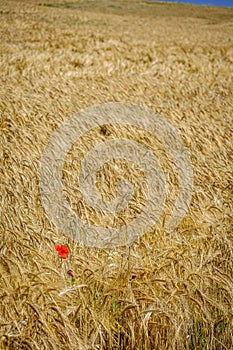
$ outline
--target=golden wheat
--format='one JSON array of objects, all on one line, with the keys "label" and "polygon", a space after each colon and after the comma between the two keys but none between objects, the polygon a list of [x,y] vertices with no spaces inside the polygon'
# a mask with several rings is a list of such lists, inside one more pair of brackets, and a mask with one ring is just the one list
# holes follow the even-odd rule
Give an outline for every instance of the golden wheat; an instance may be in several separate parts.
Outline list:
[{"label": "golden wheat", "polygon": [[[49,0],[43,3],[36,0],[16,1],[0,0],[1,27],[0,87],[1,135],[1,228],[0,253],[0,349],[7,349],[196,349],[233,349],[233,264],[232,171],[233,149],[232,107],[233,95],[232,82],[233,62],[232,35],[233,9],[199,7],[188,5],[149,4],[137,1],[85,1]],[[41,204],[39,179],[41,156],[51,134],[63,121],[84,108],[111,101],[132,103],[148,107],[166,117],[180,132],[182,138],[190,153],[194,171],[194,190],[189,212],[171,235],[163,227],[163,217],[157,226],[129,247],[110,249],[93,249],[82,247],[57,231],[49,221]],[[167,207],[170,211],[177,191],[176,175],[156,138],[139,130],[116,129],[108,125],[105,129],[93,129],[74,144],[67,157],[63,169],[64,191],[72,207],[82,217],[97,225],[108,226],[113,219],[91,211],[74,185],[82,156],[109,132],[112,138],[129,137],[142,142],[159,156],[165,169],[168,188]],[[114,224],[118,226],[124,221],[132,220],[143,206],[147,194],[141,171],[135,167],[132,181],[142,184],[135,190],[136,196],[129,211],[121,214]],[[98,185],[104,196],[111,200],[115,194],[115,173],[109,164],[98,175]],[[70,252],[68,259],[61,262],[54,248],[55,242],[68,245]],[[71,268],[76,279],[73,285],[67,273]],[[129,164],[120,163],[122,171],[129,173]]]}]

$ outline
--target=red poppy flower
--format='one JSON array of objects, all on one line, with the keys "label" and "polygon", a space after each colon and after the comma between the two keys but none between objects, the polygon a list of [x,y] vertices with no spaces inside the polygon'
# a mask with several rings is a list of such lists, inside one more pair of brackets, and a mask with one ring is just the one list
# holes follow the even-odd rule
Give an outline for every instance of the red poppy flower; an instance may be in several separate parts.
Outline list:
[{"label": "red poppy flower", "polygon": [[64,259],[66,259],[69,253],[69,252],[68,248],[64,245],[60,245],[62,246],[55,244],[55,246],[54,244],[55,248],[60,256]]}]

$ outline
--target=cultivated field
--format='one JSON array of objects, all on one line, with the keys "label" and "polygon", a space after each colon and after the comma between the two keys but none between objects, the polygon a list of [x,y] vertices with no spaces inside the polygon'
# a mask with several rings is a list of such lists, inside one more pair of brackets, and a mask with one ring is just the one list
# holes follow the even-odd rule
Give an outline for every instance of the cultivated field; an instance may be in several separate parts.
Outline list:
[{"label": "cultivated field", "polygon": [[[0,349],[58,349],[107,349],[163,350],[204,349],[208,350],[233,349],[233,164],[233,9],[176,4],[154,4],[137,0],[121,1],[49,0],[45,2],[34,0],[0,0],[0,63],[1,187],[0,192],[1,210],[0,269]],[[107,102],[127,102],[147,107],[165,117],[179,132],[188,149],[194,172],[193,194],[188,213],[173,232],[165,231],[162,217],[156,226],[131,245],[113,249],[87,248],[58,231],[49,220],[41,203],[40,188],[40,167],[42,153],[52,133],[62,122],[83,109]],[[83,200],[75,185],[81,157],[97,142],[103,142],[108,137],[145,137],[152,150],[159,149],[158,141],[149,134],[145,135],[140,131],[108,126],[101,129],[93,129],[76,142],[67,156],[63,171],[64,191],[73,210],[85,220],[108,227],[110,223],[101,219]],[[168,215],[179,190],[174,172],[161,151],[158,157],[165,170],[169,195],[167,199]],[[126,222],[136,215],[137,204],[143,207],[146,197],[142,199],[137,187],[144,175],[138,169],[133,181],[136,186],[133,211],[123,217]],[[104,177],[99,174],[97,186],[109,200],[115,197],[115,190],[101,183]],[[53,244],[66,245],[71,253],[62,261]],[[110,180],[117,176],[109,165],[101,170]],[[122,161],[120,166],[129,172],[129,165]]]}]

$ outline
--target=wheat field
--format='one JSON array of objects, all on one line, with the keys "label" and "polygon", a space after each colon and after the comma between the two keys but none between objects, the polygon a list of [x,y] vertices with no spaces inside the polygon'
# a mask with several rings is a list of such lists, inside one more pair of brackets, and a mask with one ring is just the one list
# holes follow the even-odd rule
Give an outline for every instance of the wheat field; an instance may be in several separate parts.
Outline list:
[{"label": "wheat field", "polygon": [[[137,0],[124,1],[90,0],[49,0],[45,2],[34,0],[0,0],[0,36],[1,190],[0,291],[0,349],[58,349],[124,349],[233,350],[233,204],[233,122],[233,9],[165,3],[154,4]],[[108,102],[127,102],[146,107],[164,116],[178,131],[189,152],[194,174],[192,199],[188,211],[176,229],[169,233],[165,230],[162,219],[151,229],[129,246],[102,249],[85,247],[55,228],[42,207],[40,192],[40,166],[42,153],[51,135],[61,123],[83,109]],[[121,136],[141,139],[142,130],[109,129],[93,129],[76,142],[67,156],[63,171],[63,186],[72,208],[78,212],[77,201],[82,204],[79,214],[94,224],[108,226],[109,222],[97,215],[85,204],[74,185],[82,154],[111,133],[113,139]],[[171,173],[168,177],[169,196],[167,206],[172,205],[177,192],[176,176],[161,152],[159,156],[165,169]],[[133,218],[138,208],[142,208],[146,197],[139,200],[136,195],[133,211],[124,216],[125,221]],[[105,196],[114,197],[114,189],[101,185],[102,178],[100,173],[97,185]],[[66,260],[57,254],[54,244],[67,246],[70,252]],[[135,194],[141,199],[138,185],[144,175],[135,168]],[[107,164],[103,171],[111,179],[118,175]],[[152,149],[157,147],[157,139],[148,134],[146,139]],[[123,162],[122,167],[129,174],[129,165]]]}]

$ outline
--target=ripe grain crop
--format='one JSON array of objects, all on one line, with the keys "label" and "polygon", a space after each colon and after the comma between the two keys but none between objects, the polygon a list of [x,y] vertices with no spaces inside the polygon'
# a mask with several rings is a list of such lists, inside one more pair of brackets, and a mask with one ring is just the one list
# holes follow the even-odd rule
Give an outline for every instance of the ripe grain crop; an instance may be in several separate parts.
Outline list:
[{"label": "ripe grain crop", "polygon": [[[155,4],[139,1],[99,1],[33,0],[0,0],[0,36],[1,188],[0,289],[0,349],[146,349],[201,349],[216,350],[233,348],[233,248],[233,208],[232,204],[233,186],[233,126],[232,122],[233,104],[232,74],[233,70],[233,9],[176,4]],[[113,101],[128,102],[148,107],[163,116],[176,127],[189,151],[194,173],[193,195],[188,213],[176,229],[169,234],[163,227],[163,220],[129,247],[109,249],[93,249],[81,246],[57,230],[48,219],[41,204],[39,179],[41,156],[51,134],[65,120],[86,107]],[[113,137],[128,137],[129,131],[136,140],[141,138],[140,130],[106,128],[93,129],[74,145],[67,156],[63,171],[64,190],[72,208],[81,216],[95,224],[109,225],[108,220],[92,212],[83,201],[78,190],[74,185],[79,167],[80,157],[96,142],[102,142],[110,132]],[[159,153],[167,177],[169,197],[166,204],[169,212],[178,190],[175,175],[156,139],[149,134],[144,136],[147,145]],[[136,189],[135,206],[123,219],[132,219],[144,204],[146,197],[142,174],[136,168],[135,183],[142,178],[142,186]],[[109,200],[114,196],[114,170],[108,165],[101,171],[111,180],[108,187],[101,183],[101,173],[97,179],[97,186]],[[69,250],[68,258],[61,261],[53,244],[66,245]],[[128,165],[123,162],[120,167],[129,171]]]}]

